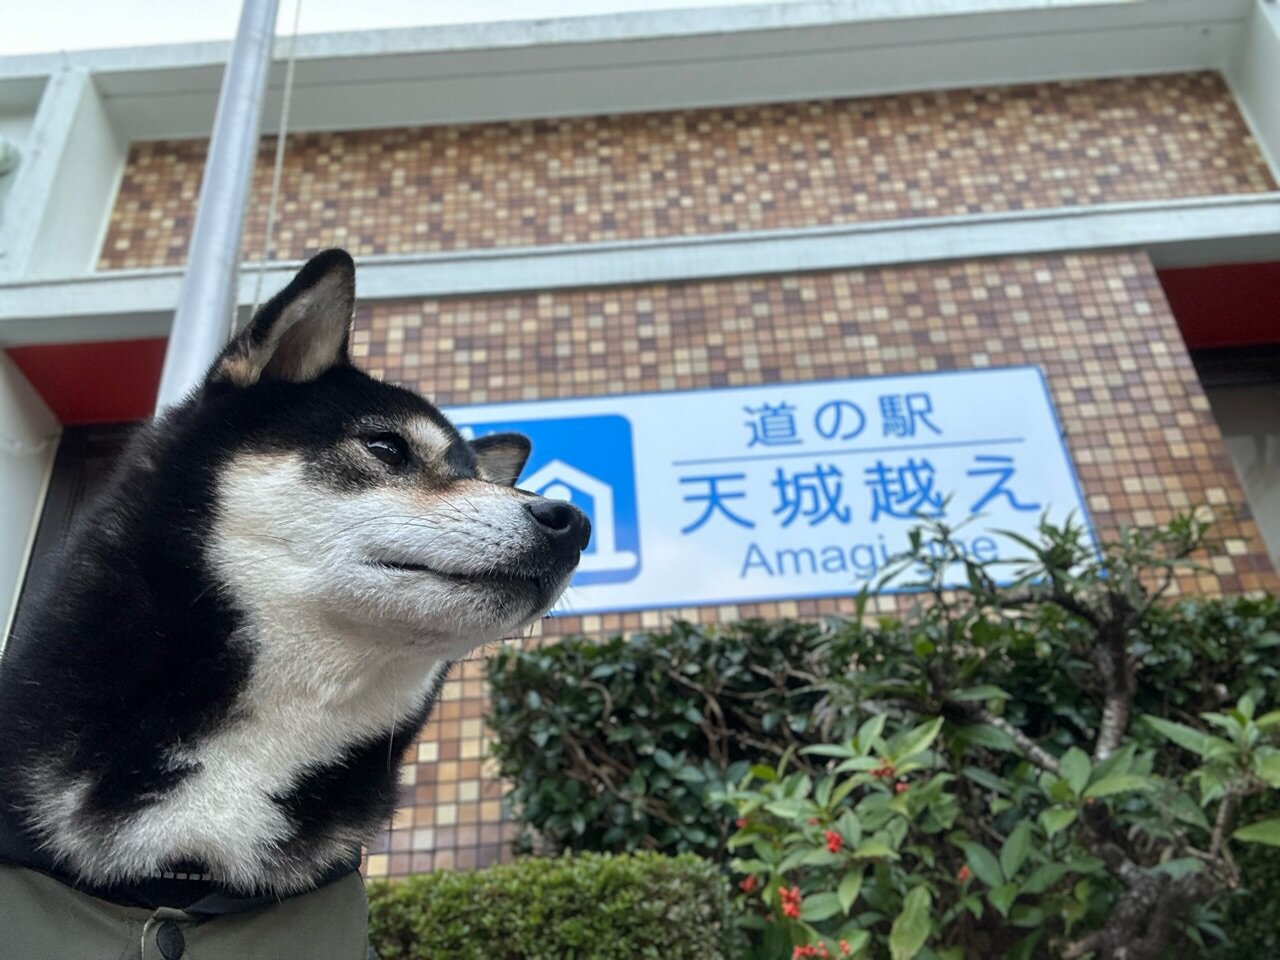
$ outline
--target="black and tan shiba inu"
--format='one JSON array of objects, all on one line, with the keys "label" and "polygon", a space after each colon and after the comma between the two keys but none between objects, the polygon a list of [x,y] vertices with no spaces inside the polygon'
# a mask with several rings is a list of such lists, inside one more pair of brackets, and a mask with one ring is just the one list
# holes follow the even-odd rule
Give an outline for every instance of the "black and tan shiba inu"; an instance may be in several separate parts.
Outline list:
[{"label": "black and tan shiba inu", "polygon": [[105,495],[68,545],[57,575],[11,638],[0,668],[0,854],[104,897],[181,872],[230,897],[286,898],[340,873],[391,812],[397,796],[398,759],[422,726],[451,662],[481,644],[509,635],[547,611],[567,585],[590,534],[579,510],[513,488],[530,449],[527,439],[509,433],[466,442],[436,408],[413,392],[373,380],[348,361],[348,334],[354,303],[354,265],[347,253],[321,253],[228,345],[191,397],[140,431]]}]

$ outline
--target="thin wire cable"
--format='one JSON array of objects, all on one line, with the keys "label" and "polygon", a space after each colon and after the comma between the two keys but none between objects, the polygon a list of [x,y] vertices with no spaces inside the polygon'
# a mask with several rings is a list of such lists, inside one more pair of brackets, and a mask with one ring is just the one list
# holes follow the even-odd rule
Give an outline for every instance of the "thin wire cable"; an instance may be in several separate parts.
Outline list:
[{"label": "thin wire cable", "polygon": [[280,117],[277,134],[271,187],[262,247],[260,254],[250,317],[257,313],[260,303],[266,268],[274,246],[274,230],[278,198],[281,182],[293,89],[302,0],[296,0],[294,18],[289,49],[287,56]]}]

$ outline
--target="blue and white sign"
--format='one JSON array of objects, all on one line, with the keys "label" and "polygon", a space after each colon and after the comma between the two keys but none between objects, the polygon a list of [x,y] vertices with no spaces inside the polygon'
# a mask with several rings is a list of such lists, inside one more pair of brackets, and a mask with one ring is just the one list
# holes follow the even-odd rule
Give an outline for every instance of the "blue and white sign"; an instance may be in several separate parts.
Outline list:
[{"label": "blue and white sign", "polygon": [[1009,530],[1033,537],[1042,513],[1061,523],[1071,513],[1087,522],[1087,514],[1042,374],[1037,367],[1019,367],[846,380],[451,408],[449,416],[471,436],[512,430],[530,436],[534,449],[518,485],[546,496],[571,501],[592,517],[594,539],[558,612],[571,614],[855,594],[879,575],[890,557],[908,548],[908,533],[925,515],[954,523],[978,515],[960,534],[962,545],[976,558],[989,561],[1023,554],[995,530]]}]

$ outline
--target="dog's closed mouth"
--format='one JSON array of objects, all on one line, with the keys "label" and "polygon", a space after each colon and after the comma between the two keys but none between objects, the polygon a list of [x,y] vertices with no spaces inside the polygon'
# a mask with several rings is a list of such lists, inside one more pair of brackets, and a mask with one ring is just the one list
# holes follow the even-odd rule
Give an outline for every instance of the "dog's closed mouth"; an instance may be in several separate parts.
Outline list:
[{"label": "dog's closed mouth", "polygon": [[541,588],[545,578],[513,572],[472,573],[448,572],[425,564],[393,560],[382,558],[373,558],[368,561],[369,565],[384,569],[414,573],[424,573],[459,584],[493,583],[498,584],[520,583]]},{"label": "dog's closed mouth", "polygon": [[381,568],[412,572],[435,573],[440,573],[427,565],[381,559],[372,559],[368,561],[369,565]]}]

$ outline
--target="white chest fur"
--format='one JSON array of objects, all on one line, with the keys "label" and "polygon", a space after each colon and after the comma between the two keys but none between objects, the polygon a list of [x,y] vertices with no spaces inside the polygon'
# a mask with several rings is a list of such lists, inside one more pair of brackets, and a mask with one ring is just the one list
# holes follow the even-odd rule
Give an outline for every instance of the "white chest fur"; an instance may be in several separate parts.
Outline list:
[{"label": "white chest fur", "polygon": [[[395,727],[417,713],[447,665],[403,652],[396,653],[317,630],[313,619],[299,614],[289,624],[257,622],[244,632],[256,652],[250,677],[225,721],[197,742],[175,748],[166,759],[175,767],[192,769],[172,791],[116,826],[107,838],[82,815],[90,783],[80,782],[56,790],[42,812],[55,850],[86,874],[102,881],[155,873],[179,859],[202,861],[219,880],[241,887],[254,887],[266,876],[276,882],[305,884],[313,863],[282,864],[278,847],[292,836],[293,826],[275,798],[286,796],[310,770],[340,761],[353,746],[386,738],[389,764],[397,763],[389,748]],[[336,836],[311,850],[312,859],[339,860],[366,837]]]},{"label": "white chest fur", "polygon": [[[123,848],[149,852],[162,863],[177,853],[203,861],[219,876],[234,877],[247,870],[257,873],[270,864],[274,847],[290,837],[292,827],[275,798],[285,796],[309,770],[338,762],[353,745],[386,738],[389,766],[398,762],[391,752],[391,734],[399,723],[416,712],[444,665],[433,666],[424,673],[398,661],[365,665],[372,670],[356,684],[328,681],[304,664],[267,654],[256,663],[252,678],[227,725],[192,748],[177,750],[172,760],[198,768],[169,795],[136,818],[121,835]],[[340,855],[361,837],[342,838],[335,853]]]}]

